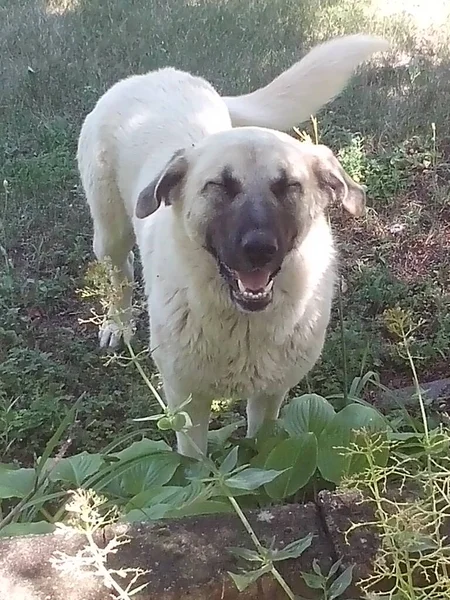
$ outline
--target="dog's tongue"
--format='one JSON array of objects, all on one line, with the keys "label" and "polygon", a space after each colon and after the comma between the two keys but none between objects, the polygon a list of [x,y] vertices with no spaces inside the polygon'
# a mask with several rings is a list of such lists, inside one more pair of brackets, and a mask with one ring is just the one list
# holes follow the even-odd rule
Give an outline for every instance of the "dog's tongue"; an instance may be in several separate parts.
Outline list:
[{"label": "dog's tongue", "polygon": [[268,285],[270,277],[270,271],[261,269],[247,273],[238,272],[237,274],[241,282],[245,288],[251,291],[257,291],[263,289]]}]

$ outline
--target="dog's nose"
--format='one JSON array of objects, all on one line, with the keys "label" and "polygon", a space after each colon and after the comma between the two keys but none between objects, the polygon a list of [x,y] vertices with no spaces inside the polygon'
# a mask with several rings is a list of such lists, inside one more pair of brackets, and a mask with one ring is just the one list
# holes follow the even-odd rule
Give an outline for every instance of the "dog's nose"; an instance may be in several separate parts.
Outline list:
[{"label": "dog's nose", "polygon": [[276,239],[267,232],[255,230],[257,231],[251,231],[245,234],[242,240],[242,249],[246,258],[254,269],[255,268],[262,267],[271,262],[278,249],[278,245]]}]

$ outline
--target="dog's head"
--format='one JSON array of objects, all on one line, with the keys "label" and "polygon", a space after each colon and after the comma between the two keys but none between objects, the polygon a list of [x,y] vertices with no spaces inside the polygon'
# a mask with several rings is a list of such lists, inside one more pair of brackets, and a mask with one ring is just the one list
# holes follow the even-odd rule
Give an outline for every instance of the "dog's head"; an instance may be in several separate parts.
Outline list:
[{"label": "dog's head", "polygon": [[217,262],[219,272],[228,284],[232,300],[239,309],[246,311],[261,311],[271,304],[277,275],[285,258],[305,237],[315,218],[322,213],[330,199],[338,199],[351,214],[359,215],[363,213],[365,202],[365,191],[347,175],[328,147],[298,142],[288,135],[258,128],[237,128],[209,136],[194,147],[176,152],[162,173],[141,192],[137,201],[136,214],[139,218],[145,218],[155,211],[162,202],[171,205],[182,222],[187,236],[211,254]]}]

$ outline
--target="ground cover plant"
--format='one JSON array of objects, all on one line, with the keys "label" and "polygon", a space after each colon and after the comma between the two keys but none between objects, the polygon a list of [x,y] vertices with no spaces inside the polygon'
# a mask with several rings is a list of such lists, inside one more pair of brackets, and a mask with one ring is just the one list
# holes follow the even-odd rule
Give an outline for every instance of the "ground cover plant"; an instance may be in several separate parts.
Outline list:
[{"label": "ground cover plant", "polygon": [[[393,565],[410,568],[413,560],[431,551],[443,573],[447,566],[439,531],[446,512],[437,518],[449,479],[445,452],[449,439],[445,415],[425,415],[422,402],[411,416],[400,410],[384,416],[369,406],[380,389],[449,375],[450,319],[450,205],[448,199],[450,187],[450,22],[438,0],[432,17],[425,1],[410,16],[395,11],[394,3],[380,0],[261,0],[176,0],[172,2],[111,0],[0,0],[0,54],[2,81],[0,108],[0,457],[1,534],[48,530],[69,517],[67,491],[81,488],[85,506],[102,496],[103,511],[115,510],[114,519],[164,518],[311,499],[321,487],[347,486],[380,495],[387,468],[395,481],[405,481],[420,473],[421,494],[414,510],[399,511],[395,527],[409,534],[395,537],[391,519],[376,502],[380,531],[386,543],[378,575]],[[91,225],[76,172],[75,149],[81,121],[101,94],[120,77],[170,64],[203,75],[225,93],[243,92],[267,82],[316,42],[336,35],[362,31],[384,35],[392,44],[392,53],[359,72],[345,91],[310,123],[298,130],[333,147],[353,177],[368,186],[368,216],[355,221],[334,208],[329,215],[340,247],[342,280],[323,357],[306,381],[294,390],[279,422],[253,443],[240,439],[241,409],[220,398],[210,438],[211,458],[200,468],[169,450],[175,428],[188,426],[184,414],[167,415],[158,400],[159,380],[146,353],[147,336],[141,289],[136,289],[140,314],[138,337],[122,356],[103,356],[97,349],[97,333],[91,308],[101,314],[101,298],[107,295],[102,268],[92,263]],[[444,597],[448,588],[432,588],[411,595],[411,581],[400,580],[395,599]],[[304,576],[313,586],[324,585],[324,599],[346,586],[331,588],[339,573],[338,566],[329,579],[315,571]],[[264,573],[276,569],[276,548],[265,554],[255,543],[257,555],[245,555]],[[426,544],[412,536],[420,512]],[[242,587],[256,576],[250,571],[235,575],[237,585]],[[301,539],[288,556],[301,551],[309,541]],[[429,491],[426,481],[432,473],[437,486]],[[335,453],[335,447],[347,448],[347,454]]]}]

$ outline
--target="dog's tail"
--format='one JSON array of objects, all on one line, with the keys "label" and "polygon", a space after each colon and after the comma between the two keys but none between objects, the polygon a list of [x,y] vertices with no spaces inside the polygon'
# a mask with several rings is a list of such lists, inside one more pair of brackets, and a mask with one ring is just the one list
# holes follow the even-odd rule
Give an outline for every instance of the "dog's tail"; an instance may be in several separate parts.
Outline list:
[{"label": "dog's tail", "polygon": [[313,48],[305,57],[276,78],[266,86],[246,95],[223,98],[228,108],[233,126],[258,126],[285,131],[305,121],[318,110],[341,92],[359,64],[376,52],[385,50],[390,46],[384,39],[363,35],[351,35],[333,39]]}]

